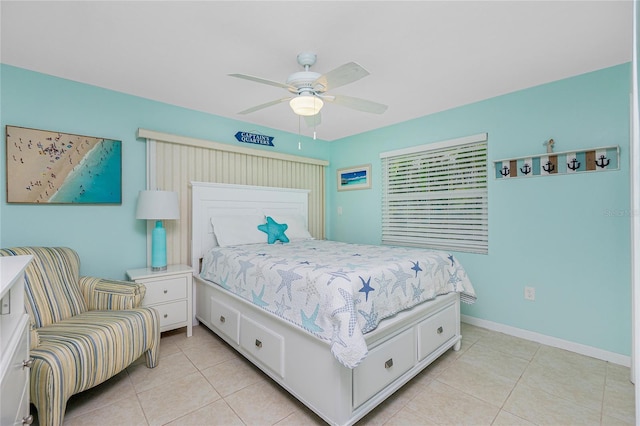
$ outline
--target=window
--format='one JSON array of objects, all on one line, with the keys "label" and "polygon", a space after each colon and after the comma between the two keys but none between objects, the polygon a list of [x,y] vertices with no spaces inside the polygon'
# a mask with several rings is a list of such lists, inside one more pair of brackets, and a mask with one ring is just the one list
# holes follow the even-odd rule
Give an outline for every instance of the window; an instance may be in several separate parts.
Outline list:
[{"label": "window", "polygon": [[439,249],[488,254],[487,133],[476,135],[380,154],[382,165],[382,244],[425,247]]}]

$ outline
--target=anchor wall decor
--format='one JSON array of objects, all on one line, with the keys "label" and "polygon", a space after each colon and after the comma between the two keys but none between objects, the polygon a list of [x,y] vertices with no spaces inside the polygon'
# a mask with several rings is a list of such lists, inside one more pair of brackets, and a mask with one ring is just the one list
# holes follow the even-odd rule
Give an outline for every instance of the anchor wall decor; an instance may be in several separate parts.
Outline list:
[{"label": "anchor wall decor", "polygon": [[547,153],[538,155],[508,159],[494,161],[495,177],[497,179],[573,174],[614,170],[619,170],[619,146],[609,146],[605,147],[554,153]]}]

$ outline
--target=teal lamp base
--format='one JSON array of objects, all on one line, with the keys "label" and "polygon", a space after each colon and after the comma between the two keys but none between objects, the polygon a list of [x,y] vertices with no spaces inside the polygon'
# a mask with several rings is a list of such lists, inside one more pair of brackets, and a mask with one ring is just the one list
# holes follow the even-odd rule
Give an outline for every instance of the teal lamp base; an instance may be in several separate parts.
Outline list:
[{"label": "teal lamp base", "polygon": [[167,269],[166,244],[166,231],[162,224],[162,220],[158,220],[152,232],[152,242],[151,265],[152,271],[163,271]]}]

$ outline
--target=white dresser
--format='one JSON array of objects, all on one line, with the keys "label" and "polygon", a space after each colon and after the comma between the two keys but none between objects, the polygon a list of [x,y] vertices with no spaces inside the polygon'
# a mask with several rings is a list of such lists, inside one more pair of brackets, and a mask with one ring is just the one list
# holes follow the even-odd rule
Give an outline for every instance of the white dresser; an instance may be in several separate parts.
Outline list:
[{"label": "white dresser", "polygon": [[25,268],[31,260],[33,256],[9,256],[0,258],[0,422],[1,426],[31,424],[34,418],[29,414],[29,368],[32,362],[29,356],[29,319],[24,308],[24,272]]}]

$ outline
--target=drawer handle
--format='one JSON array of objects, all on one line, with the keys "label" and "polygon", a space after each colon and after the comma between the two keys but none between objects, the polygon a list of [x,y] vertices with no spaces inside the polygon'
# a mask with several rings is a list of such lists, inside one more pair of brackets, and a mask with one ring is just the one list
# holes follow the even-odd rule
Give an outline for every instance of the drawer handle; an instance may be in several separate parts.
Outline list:
[{"label": "drawer handle", "polygon": [[439,328],[438,326],[437,333],[438,334],[442,334],[443,332],[443,328],[441,325]]},{"label": "drawer handle", "polygon": [[221,315],[219,319],[221,323],[225,323],[226,319],[225,317]]},{"label": "drawer handle", "polygon": [[164,318],[167,318],[168,316],[168,314],[164,314]]},{"label": "drawer handle", "polygon": [[256,339],[255,341],[255,345],[257,348],[261,348],[262,346],[262,342],[260,340]]},{"label": "drawer handle", "polygon": [[22,422],[23,425],[30,425],[32,424],[34,419],[33,416],[34,415],[28,415],[30,416],[23,417]]},{"label": "drawer handle", "polygon": [[23,360],[22,364],[22,368],[30,368],[32,367],[34,362],[34,358],[30,358],[27,360]]},{"label": "drawer handle", "polygon": [[167,294],[168,292],[168,291],[166,288],[164,291],[164,294]]},{"label": "drawer handle", "polygon": [[393,365],[393,360],[392,358],[388,360],[387,360],[384,365],[386,370],[387,369],[388,369],[392,367]]}]

